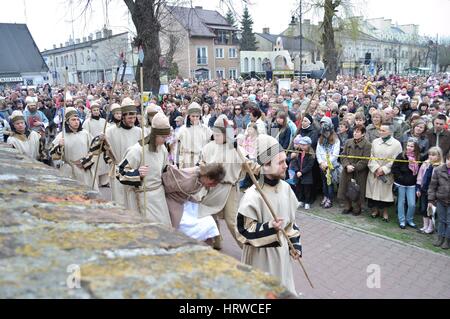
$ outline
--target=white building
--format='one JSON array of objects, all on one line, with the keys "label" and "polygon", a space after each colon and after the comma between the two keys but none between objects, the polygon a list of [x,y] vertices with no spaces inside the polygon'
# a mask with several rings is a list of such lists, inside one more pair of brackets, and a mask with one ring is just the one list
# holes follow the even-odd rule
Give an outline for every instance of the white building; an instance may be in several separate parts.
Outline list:
[{"label": "white building", "polygon": [[54,84],[61,84],[65,82],[64,76],[66,65],[68,68],[68,77],[67,81],[70,83],[94,83],[98,81],[113,81],[118,65],[122,66],[119,71],[118,80],[120,80],[123,69],[120,58],[121,53],[127,63],[124,80],[134,80],[134,74],[133,67],[137,62],[137,56],[132,50],[127,32],[113,35],[111,30],[105,28],[101,31],[96,32],[95,37],[91,33],[87,38],[79,39],[71,39],[63,45],[62,42],[58,48],[55,44],[51,50],[45,50],[41,53],[50,70],[51,75],[51,79]]}]

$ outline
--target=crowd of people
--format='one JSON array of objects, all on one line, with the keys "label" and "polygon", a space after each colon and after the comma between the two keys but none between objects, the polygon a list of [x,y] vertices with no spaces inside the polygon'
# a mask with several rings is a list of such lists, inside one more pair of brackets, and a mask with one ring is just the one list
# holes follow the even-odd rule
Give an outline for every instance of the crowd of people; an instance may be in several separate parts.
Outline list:
[{"label": "crowd of people", "polygon": [[[374,77],[339,76],[336,81],[292,80],[290,90],[279,88],[276,81],[258,80],[223,80],[197,81],[177,79],[170,83],[168,93],[160,96],[141,96],[137,85],[133,83],[77,85],[62,87],[46,85],[35,90],[5,88],[0,94],[0,138],[31,157],[61,169],[64,174],[94,188],[110,186],[113,200],[127,208],[139,211],[153,221],[194,233],[202,218],[213,216],[216,222],[202,220],[202,226],[210,236],[197,237],[211,240],[216,249],[220,249],[221,243],[217,219],[223,217],[235,240],[243,250],[243,260],[253,260],[260,267],[286,278],[285,265],[265,265],[266,256],[257,253],[257,248],[274,246],[280,240],[276,235],[278,229],[285,228],[297,250],[289,252],[295,259],[301,256],[300,234],[292,210],[299,208],[309,210],[316,201],[317,194],[323,194],[319,204],[324,210],[336,206],[336,197],[344,206],[342,214],[359,216],[367,206],[371,216],[389,222],[393,216],[388,215],[394,204],[399,228],[411,227],[426,235],[438,231],[434,245],[448,250],[450,243],[450,104],[449,74],[435,74],[428,76],[386,76],[381,74]],[[275,191],[270,199],[280,214],[286,212],[282,219],[270,221],[270,213],[262,212],[261,199],[252,185],[250,174],[254,173],[266,189]],[[423,217],[420,229],[415,222],[416,210]],[[277,186],[284,190],[285,195],[278,194]],[[240,202],[240,190],[246,193]],[[295,290],[291,281],[284,283]]]}]

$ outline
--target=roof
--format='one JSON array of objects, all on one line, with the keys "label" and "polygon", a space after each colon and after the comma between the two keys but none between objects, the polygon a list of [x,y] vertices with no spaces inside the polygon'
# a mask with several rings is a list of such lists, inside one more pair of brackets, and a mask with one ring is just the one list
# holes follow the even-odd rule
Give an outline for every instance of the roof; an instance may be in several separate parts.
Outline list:
[{"label": "roof", "polygon": [[36,44],[33,39],[28,27],[24,24],[0,23],[0,73],[14,73],[37,72],[48,72],[48,68]]},{"label": "roof", "polygon": [[[281,37],[283,43],[283,47],[285,50],[292,51],[299,51],[300,49],[300,38],[299,36],[293,37],[284,36],[265,33],[255,33],[273,44],[276,44],[276,40],[280,37]],[[310,40],[303,37],[302,40],[302,46],[303,50],[314,50],[315,46],[314,42]]]},{"label": "roof", "polygon": [[169,6],[168,5],[168,9],[172,14],[175,18],[185,29],[190,31],[191,36],[212,37],[216,36],[211,29],[234,30],[238,30],[232,27],[222,15],[216,11],[211,10],[207,10],[197,7],[193,8],[189,7]]},{"label": "roof", "polygon": [[79,43],[77,44],[73,44],[59,48],[51,49],[43,51],[42,52],[43,55],[56,54],[68,51],[68,50],[72,51],[78,49],[89,47],[98,42],[107,40],[111,38],[122,36],[128,34],[128,32],[123,32],[106,38],[102,38],[88,41]]}]

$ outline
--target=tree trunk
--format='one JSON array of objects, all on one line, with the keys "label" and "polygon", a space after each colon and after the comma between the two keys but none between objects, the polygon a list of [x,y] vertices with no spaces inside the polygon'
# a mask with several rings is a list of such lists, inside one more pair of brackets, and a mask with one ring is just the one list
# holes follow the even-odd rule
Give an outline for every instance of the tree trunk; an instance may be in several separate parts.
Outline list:
[{"label": "tree trunk", "polygon": [[[158,14],[159,8],[157,8],[159,2],[154,0],[135,0],[134,5],[129,1],[125,1],[130,11],[133,22],[136,28],[137,34],[135,41],[137,45],[142,44],[144,54],[143,71],[144,91],[150,91],[155,95],[159,94],[160,84],[160,62],[161,50],[159,38],[159,33],[161,29]],[[136,80],[140,88],[140,69],[138,65],[136,76]]]},{"label": "tree trunk", "polygon": [[337,55],[334,36],[334,31],[332,23],[335,12],[336,7],[340,4],[340,1],[325,0],[324,9],[324,13],[323,30],[322,39],[324,46],[324,63],[327,70],[326,76],[327,80],[335,81],[337,76]]}]

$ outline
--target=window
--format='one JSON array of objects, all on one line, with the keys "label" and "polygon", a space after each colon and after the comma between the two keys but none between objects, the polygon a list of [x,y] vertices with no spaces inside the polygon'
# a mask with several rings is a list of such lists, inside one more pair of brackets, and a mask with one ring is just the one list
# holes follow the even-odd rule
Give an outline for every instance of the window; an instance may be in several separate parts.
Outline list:
[{"label": "window", "polygon": [[256,71],[258,72],[262,72],[262,59],[260,58],[258,58],[257,63]]},{"label": "window", "polygon": [[236,79],[237,77],[237,70],[232,68],[230,68],[229,71],[229,78],[232,79]]},{"label": "window", "polygon": [[224,52],[223,48],[216,48],[216,58],[219,59],[223,59],[224,57]]},{"label": "window", "polygon": [[216,77],[219,78],[224,79],[224,69],[216,69]]},{"label": "window", "polygon": [[207,65],[208,63],[207,48],[205,47],[198,47],[197,50],[197,64],[200,65]]},{"label": "window", "polygon": [[59,67],[59,61],[58,57],[55,57],[55,63],[56,67]]},{"label": "window", "polygon": [[236,48],[229,48],[229,58],[232,59],[237,58],[237,52]]},{"label": "window", "polygon": [[217,33],[216,44],[228,44],[228,33],[227,31],[219,30]]},{"label": "window", "polygon": [[83,66],[84,62],[84,55],[85,54],[81,53],[81,63]]},{"label": "window", "polygon": [[251,61],[251,70],[249,71],[253,72],[256,71],[256,67],[255,67],[256,65],[255,58],[252,58]]},{"label": "window", "polygon": [[249,72],[249,61],[247,57],[245,58],[244,59],[244,72]]}]

